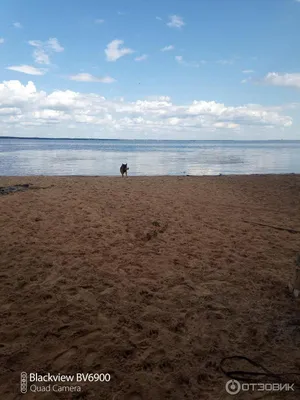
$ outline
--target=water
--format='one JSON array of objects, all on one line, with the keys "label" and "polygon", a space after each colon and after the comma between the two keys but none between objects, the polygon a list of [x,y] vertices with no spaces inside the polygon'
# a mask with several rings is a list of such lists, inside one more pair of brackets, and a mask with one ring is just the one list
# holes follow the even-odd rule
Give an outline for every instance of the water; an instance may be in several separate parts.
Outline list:
[{"label": "water", "polygon": [[300,141],[154,141],[132,140],[105,140],[41,139],[18,139],[0,138],[0,176],[41,175],[119,175],[119,168],[121,164],[127,162],[130,169],[128,175],[187,175],[250,174],[291,173],[300,173]]}]

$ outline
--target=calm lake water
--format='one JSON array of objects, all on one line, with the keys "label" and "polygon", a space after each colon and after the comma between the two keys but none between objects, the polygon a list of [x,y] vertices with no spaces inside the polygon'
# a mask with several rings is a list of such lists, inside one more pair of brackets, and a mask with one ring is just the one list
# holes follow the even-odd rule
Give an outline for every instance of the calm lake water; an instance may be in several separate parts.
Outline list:
[{"label": "calm lake water", "polygon": [[119,175],[119,168],[121,164],[127,162],[130,169],[128,175],[202,175],[235,174],[300,173],[300,141],[154,141],[132,140],[81,140],[65,139],[61,140],[53,139],[16,139],[0,138],[0,176],[42,175]]}]

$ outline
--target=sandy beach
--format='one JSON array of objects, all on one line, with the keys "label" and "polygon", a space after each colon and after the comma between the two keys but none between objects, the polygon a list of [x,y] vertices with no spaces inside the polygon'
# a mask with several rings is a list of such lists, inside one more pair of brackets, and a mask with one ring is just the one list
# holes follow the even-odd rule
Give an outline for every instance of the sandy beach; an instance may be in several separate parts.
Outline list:
[{"label": "sandy beach", "polygon": [[[0,177],[0,186],[30,184],[28,190],[0,195],[0,316],[0,399],[48,399],[158,400],[233,399],[225,390],[227,379],[218,368],[221,358],[241,354],[255,360],[274,372],[300,372],[300,303],[289,294],[287,284],[294,279],[296,254],[300,252],[300,175],[187,177]],[[112,381],[101,383],[90,382],[82,384],[81,393],[29,393],[20,397],[19,381],[21,371],[53,374],[94,373],[109,373]],[[279,398],[296,398],[300,394],[284,393]],[[259,398],[245,393],[234,398]]]}]

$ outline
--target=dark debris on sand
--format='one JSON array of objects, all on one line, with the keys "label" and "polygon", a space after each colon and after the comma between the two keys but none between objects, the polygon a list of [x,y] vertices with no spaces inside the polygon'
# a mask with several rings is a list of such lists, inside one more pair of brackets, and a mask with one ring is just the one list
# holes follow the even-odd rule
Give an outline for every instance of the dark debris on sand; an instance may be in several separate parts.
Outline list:
[{"label": "dark debris on sand", "polygon": [[3,195],[13,193],[19,191],[24,191],[28,190],[30,185],[28,184],[19,184],[21,185],[16,185],[4,187],[0,187],[0,195]]}]

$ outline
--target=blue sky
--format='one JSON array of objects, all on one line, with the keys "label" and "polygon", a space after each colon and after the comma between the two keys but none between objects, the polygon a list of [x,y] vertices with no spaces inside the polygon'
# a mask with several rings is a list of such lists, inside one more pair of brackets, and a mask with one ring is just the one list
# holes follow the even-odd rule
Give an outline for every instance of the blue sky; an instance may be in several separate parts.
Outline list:
[{"label": "blue sky", "polygon": [[105,137],[183,139],[298,139],[300,120],[300,56],[299,49],[300,25],[300,0],[170,0],[158,1],[133,0],[123,1],[69,0],[48,2],[39,0],[2,0],[0,19],[0,135],[58,137]]}]

